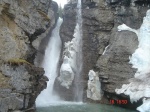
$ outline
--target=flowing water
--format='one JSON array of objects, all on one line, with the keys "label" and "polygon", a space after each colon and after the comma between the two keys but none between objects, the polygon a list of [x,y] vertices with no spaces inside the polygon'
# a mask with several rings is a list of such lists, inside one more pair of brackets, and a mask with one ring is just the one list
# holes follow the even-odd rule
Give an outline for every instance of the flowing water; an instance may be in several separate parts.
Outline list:
[{"label": "flowing water", "polygon": [[50,105],[50,104],[60,100],[60,99],[57,95],[57,94],[53,92],[53,87],[55,79],[57,76],[57,71],[60,54],[61,46],[61,40],[59,34],[60,27],[62,23],[62,19],[59,18],[57,22],[56,26],[52,33],[52,35],[49,41],[49,43],[46,49],[44,58],[42,66],[43,67],[45,71],[45,75],[47,76],[49,80],[47,84],[47,88],[41,92],[41,94],[37,97],[36,102],[36,106],[46,106]]},{"label": "flowing water", "polygon": [[69,103],[71,104],[55,105],[43,108],[37,108],[37,112],[136,112],[134,111],[128,110],[113,106],[104,105],[100,104],[102,105],[94,104],[73,104]]},{"label": "flowing water", "polygon": [[[36,102],[36,106],[39,107],[44,107],[48,106],[52,104],[57,104],[64,101],[59,100],[61,99],[59,97],[56,93],[55,94],[53,90],[54,82],[55,80],[58,75],[58,73],[56,73],[60,70],[57,70],[58,66],[59,59],[60,55],[60,51],[62,46],[61,45],[61,40],[59,34],[60,27],[62,23],[62,20],[59,18],[55,28],[52,32],[52,35],[49,41],[48,45],[46,49],[44,58],[42,66],[43,67],[45,71],[45,75],[47,76],[49,80],[47,84],[47,88],[41,92],[39,96],[37,97]],[[76,82],[80,79],[81,75],[80,76],[82,69],[82,23],[81,6],[81,0],[78,0],[77,9],[77,20],[75,29],[74,34],[75,39],[77,47],[76,46],[77,51],[77,55],[75,62],[76,60],[76,75],[74,87],[75,88],[73,93],[71,94],[75,94],[74,97],[74,101],[78,101],[78,102],[82,101],[82,97],[83,91],[82,86],[77,83]]]},{"label": "flowing water", "polygon": [[81,5],[81,0],[78,0],[77,9],[77,17],[76,26],[74,32],[75,41],[77,46],[76,47],[77,51],[76,60],[76,74],[74,84],[74,93],[75,93],[74,97],[74,101],[79,102],[83,101],[82,100],[83,94],[83,88],[80,82],[81,82],[82,78],[81,79],[82,69],[83,62],[82,57],[82,14],[81,9],[82,3]]},{"label": "flowing water", "polygon": [[45,52],[45,55],[42,66],[43,67],[45,71],[45,75],[47,76],[49,80],[47,84],[47,88],[41,92],[41,93],[37,98],[36,100],[37,112],[135,112],[133,111],[132,111],[124,109],[110,105],[94,104],[86,104],[82,103],[83,89],[82,85],[79,82],[78,84],[79,79],[81,82],[82,64],[82,21],[81,4],[81,0],[78,0],[77,9],[77,20],[75,29],[74,34],[75,39],[77,46],[77,56],[75,62],[76,60],[76,73],[74,86],[74,101],[76,102],[70,102],[62,101],[58,96],[53,90],[54,82],[57,76],[59,70],[57,70],[58,66],[59,59],[60,55],[61,46],[61,42],[59,34],[60,27],[62,23],[62,20],[59,18],[57,22],[56,26],[52,33],[50,40]]}]

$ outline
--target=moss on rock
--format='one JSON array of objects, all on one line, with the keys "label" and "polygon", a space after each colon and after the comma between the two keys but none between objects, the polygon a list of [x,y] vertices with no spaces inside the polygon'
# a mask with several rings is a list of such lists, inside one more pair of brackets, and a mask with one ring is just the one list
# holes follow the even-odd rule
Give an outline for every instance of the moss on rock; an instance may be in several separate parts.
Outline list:
[{"label": "moss on rock", "polygon": [[27,64],[31,66],[33,65],[27,61],[23,59],[19,59],[15,58],[17,59],[13,58],[15,59],[10,59],[9,58],[8,63],[13,64],[19,65],[20,64]]},{"label": "moss on rock", "polygon": [[9,79],[11,79],[5,76],[0,72],[0,88],[10,88],[11,86],[9,84]]}]

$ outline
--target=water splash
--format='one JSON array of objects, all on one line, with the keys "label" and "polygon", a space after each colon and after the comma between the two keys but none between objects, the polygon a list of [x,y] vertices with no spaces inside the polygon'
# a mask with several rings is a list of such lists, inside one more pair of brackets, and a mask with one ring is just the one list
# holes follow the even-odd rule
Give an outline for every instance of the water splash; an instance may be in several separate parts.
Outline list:
[{"label": "water splash", "polygon": [[46,49],[44,58],[42,66],[43,67],[45,71],[45,75],[47,76],[49,80],[47,84],[47,88],[41,92],[41,94],[37,97],[36,102],[36,106],[39,107],[44,106],[48,106],[52,103],[60,100],[60,99],[57,95],[57,94],[53,92],[53,87],[55,79],[57,76],[57,72],[58,64],[60,55],[61,45],[62,47],[61,42],[61,40],[59,34],[60,27],[62,23],[62,19],[60,18],[59,18],[56,25],[55,29],[52,31],[52,35],[50,39],[49,43]]}]

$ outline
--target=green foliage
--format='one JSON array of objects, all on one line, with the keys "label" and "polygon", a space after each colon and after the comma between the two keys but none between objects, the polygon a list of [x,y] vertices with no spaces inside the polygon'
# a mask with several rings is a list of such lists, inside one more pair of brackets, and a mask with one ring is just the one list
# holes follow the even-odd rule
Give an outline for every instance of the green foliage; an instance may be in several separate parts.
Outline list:
[{"label": "green foliage", "polygon": [[9,81],[10,80],[7,76],[6,78],[0,71],[0,88],[10,88]]},{"label": "green foliage", "polygon": [[63,15],[63,9],[61,5],[59,5],[59,7],[58,11],[59,17],[61,17],[62,19]]}]

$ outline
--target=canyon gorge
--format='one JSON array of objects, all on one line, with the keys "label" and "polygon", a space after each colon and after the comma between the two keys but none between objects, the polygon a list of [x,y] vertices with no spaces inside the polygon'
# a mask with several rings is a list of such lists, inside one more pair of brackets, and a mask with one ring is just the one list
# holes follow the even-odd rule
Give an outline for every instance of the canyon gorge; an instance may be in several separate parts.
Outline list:
[{"label": "canyon gorge", "polygon": [[[150,98],[149,69],[150,63],[149,59],[150,53],[149,49],[150,43],[149,34],[150,24],[150,12],[149,8],[150,4],[149,0],[69,0],[67,4],[64,7],[62,13],[62,18],[59,17],[59,4],[51,0],[0,0],[0,81],[0,112],[35,112],[37,107],[50,105],[52,103],[76,103],[80,104],[85,103],[106,104],[110,105],[110,101],[126,100],[127,104],[124,105],[115,103],[114,105],[135,111],[146,112],[150,112]],[[116,111],[120,112],[124,111]]]}]

